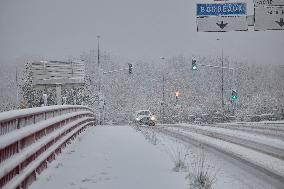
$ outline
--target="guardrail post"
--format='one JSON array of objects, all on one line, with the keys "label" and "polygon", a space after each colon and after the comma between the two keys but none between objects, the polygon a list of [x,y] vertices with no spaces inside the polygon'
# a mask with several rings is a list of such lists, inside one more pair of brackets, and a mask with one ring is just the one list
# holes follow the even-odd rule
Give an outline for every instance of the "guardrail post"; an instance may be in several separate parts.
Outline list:
[{"label": "guardrail post", "polygon": [[16,121],[16,128],[19,129],[20,129],[20,118],[17,118]]}]

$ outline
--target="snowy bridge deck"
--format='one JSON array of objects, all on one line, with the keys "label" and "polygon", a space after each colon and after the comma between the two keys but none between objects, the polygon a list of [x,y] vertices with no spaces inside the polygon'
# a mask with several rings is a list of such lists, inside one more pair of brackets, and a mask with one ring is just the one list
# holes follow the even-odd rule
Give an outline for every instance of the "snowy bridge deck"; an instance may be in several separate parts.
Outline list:
[{"label": "snowy bridge deck", "polygon": [[97,126],[88,129],[78,140],[52,163],[49,168],[40,175],[38,180],[30,186],[33,189],[44,189],[57,188],[66,189],[89,188],[110,189],[114,188],[129,189],[156,189],[160,188],[164,189],[183,188],[187,188],[187,182],[183,173],[172,172],[172,163],[169,157],[146,141],[142,135],[129,126]]},{"label": "snowy bridge deck", "polygon": [[[223,189],[227,188],[234,189],[265,189],[269,188],[274,189],[283,188],[282,186],[272,182],[267,176],[251,168],[251,164],[246,164],[240,161],[232,159],[230,156],[213,151],[208,151],[200,146],[186,142],[182,143],[178,140],[163,134],[161,130],[164,126],[151,127],[111,126],[97,126],[88,128],[72,145],[64,150],[62,155],[59,155],[38,178],[31,186],[32,189],[48,189],[52,188],[71,189],[86,189],[90,188],[109,189],[115,188],[136,189],[154,189],[161,188],[165,189],[180,188],[194,188],[191,186],[196,170],[195,163],[201,159],[203,151],[206,155],[205,167],[210,169],[208,174],[210,175],[217,171],[216,179],[213,188]],[[180,155],[188,169],[183,169],[179,172],[174,171],[174,165],[173,157],[177,157]]]}]

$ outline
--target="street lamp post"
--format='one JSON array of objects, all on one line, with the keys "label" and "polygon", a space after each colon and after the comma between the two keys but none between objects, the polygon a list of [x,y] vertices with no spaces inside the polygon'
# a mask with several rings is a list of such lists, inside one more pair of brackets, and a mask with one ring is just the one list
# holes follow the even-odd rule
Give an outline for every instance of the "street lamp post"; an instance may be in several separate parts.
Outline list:
[{"label": "street lamp post", "polygon": [[100,41],[100,37],[98,34],[97,39],[97,61],[100,72],[99,75],[99,94],[101,91],[101,71],[100,56],[100,43],[99,39]]},{"label": "street lamp post", "polygon": [[[221,93],[222,105],[222,109],[224,113],[224,66],[223,51],[223,45],[222,45],[221,60]],[[223,39],[221,39],[217,38],[217,41],[223,41]]]},{"label": "street lamp post", "polygon": [[104,114],[105,108],[105,101],[103,92],[102,87],[103,89],[102,85],[103,79],[103,71],[102,66],[100,60],[100,37],[98,34],[97,39],[97,60],[99,72],[99,102],[98,100],[99,108],[99,124],[102,125],[104,121],[104,120],[105,112]]},{"label": "street lamp post", "polygon": [[[161,103],[162,109],[162,122],[164,125],[165,121],[164,122],[165,114],[165,77],[163,72],[162,81],[162,105]],[[164,61],[163,62],[165,61],[165,57],[161,57],[160,59]]]}]

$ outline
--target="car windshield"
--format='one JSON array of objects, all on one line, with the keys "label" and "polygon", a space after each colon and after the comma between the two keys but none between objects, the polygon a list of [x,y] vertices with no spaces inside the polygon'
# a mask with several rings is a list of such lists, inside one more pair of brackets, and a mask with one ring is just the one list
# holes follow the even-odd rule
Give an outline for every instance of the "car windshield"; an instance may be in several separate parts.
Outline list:
[{"label": "car windshield", "polygon": [[141,115],[150,115],[150,112],[148,111],[142,111],[137,114],[138,116]]}]

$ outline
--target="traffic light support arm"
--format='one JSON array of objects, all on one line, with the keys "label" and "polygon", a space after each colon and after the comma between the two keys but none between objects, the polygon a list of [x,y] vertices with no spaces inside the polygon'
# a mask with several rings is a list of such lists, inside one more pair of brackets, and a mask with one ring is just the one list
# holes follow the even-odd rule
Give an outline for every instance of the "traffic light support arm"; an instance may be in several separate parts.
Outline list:
[{"label": "traffic light support arm", "polygon": [[225,67],[217,66],[213,65],[209,65],[199,64],[199,66],[209,67],[216,68],[227,69],[231,70],[235,70],[235,68]]},{"label": "traffic light support arm", "polygon": [[130,69],[128,68],[123,68],[121,69],[115,70],[103,72],[104,75],[107,74],[115,73],[121,71]]}]

